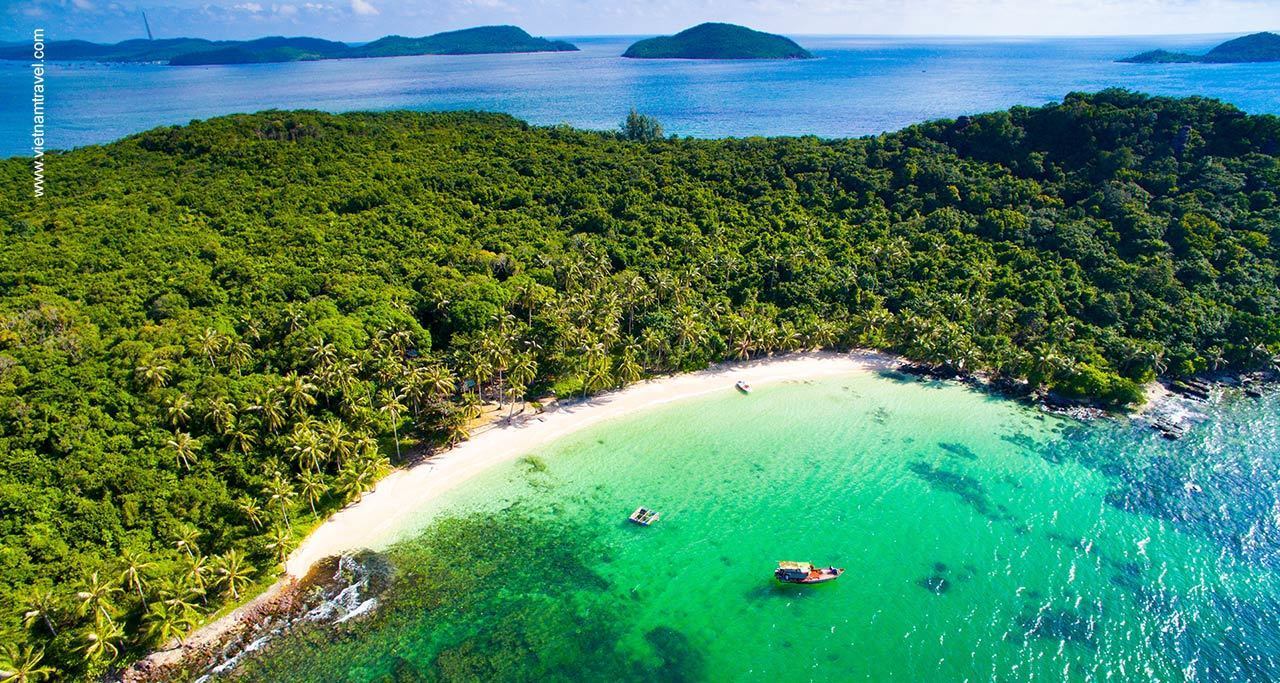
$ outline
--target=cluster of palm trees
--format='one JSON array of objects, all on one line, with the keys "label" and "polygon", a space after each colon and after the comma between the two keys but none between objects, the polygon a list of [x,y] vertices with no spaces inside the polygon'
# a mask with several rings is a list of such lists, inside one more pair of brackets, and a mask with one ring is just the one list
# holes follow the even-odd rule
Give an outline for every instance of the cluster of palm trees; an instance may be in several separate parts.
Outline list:
[{"label": "cluster of palm trees", "polygon": [[[233,548],[210,558],[202,554],[198,544],[199,532],[192,527],[181,527],[173,537],[173,555],[151,554],[125,547],[111,571],[91,571],[73,591],[64,593],[46,587],[31,591],[22,602],[22,624],[41,639],[65,641],[82,659],[85,672],[96,672],[113,663],[130,645],[159,646],[175,641],[180,643],[187,632],[213,604],[209,598],[238,601],[256,573],[242,552]],[[45,649],[30,645],[9,648],[0,664],[0,680],[33,681],[59,673],[52,667],[43,664]]]},{"label": "cluster of palm trees", "polygon": [[[231,475],[240,531],[218,535],[219,554],[203,556],[193,529],[181,530],[169,555],[122,553],[118,577],[92,572],[76,594],[79,653],[91,664],[115,660],[123,645],[176,641],[208,608],[211,595],[238,601],[256,573],[250,562],[283,564],[306,525],[295,524],[299,515],[314,520],[367,491],[390,467],[389,453],[402,460],[406,442],[451,444],[464,439],[486,403],[511,416],[529,397],[550,389],[586,395],[640,380],[648,374],[701,367],[711,361],[819,348],[865,346],[896,349],[919,360],[964,372],[983,368],[1042,384],[1071,371],[1072,327],[1062,324],[1030,325],[1016,318],[1013,304],[948,294],[893,313],[880,297],[859,291],[850,305],[829,305],[823,315],[804,307],[785,309],[750,292],[737,304],[725,292],[741,265],[728,258],[646,274],[614,269],[611,261],[584,243],[578,258],[542,259],[536,266],[555,275],[549,285],[517,272],[504,283],[508,301],[493,318],[471,328],[446,330],[442,352],[420,347],[422,329],[391,329],[372,335],[363,348],[341,345],[311,331],[315,323],[301,306],[286,307],[273,327],[269,320],[244,319],[235,334],[208,328],[195,335],[186,351],[167,348],[139,359],[133,372],[138,388],[155,405],[155,423],[166,431],[162,441],[176,475],[197,474],[247,460],[255,463],[248,473]],[[67,621],[62,609],[33,604],[27,626],[52,636]],[[10,658],[29,662],[29,678],[38,675],[41,650],[14,651]],[[440,294],[433,309],[445,321],[457,303]],[[131,611],[117,608],[121,598],[136,606]],[[227,381],[202,382],[211,375]]]}]

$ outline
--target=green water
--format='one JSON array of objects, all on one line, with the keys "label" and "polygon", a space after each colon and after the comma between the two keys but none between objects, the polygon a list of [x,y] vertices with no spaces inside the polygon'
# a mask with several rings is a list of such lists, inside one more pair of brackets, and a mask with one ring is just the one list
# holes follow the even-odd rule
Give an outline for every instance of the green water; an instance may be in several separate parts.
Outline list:
[{"label": "green water", "polygon": [[[278,641],[238,672],[252,680],[1014,680],[1271,680],[1280,677],[1280,561],[1280,505],[1277,494],[1280,401],[1234,401],[1176,445],[1128,423],[1082,425],[957,386],[889,376],[858,375],[812,382],[762,386],[747,398],[732,391],[681,402],[585,430],[489,473],[424,509],[384,555],[394,568],[393,583],[376,615],[339,626],[313,626]],[[772,580],[772,568],[782,558],[846,567],[842,579],[822,586],[783,586]],[[625,523],[626,515],[641,504],[661,510],[662,519],[650,529]]]}]

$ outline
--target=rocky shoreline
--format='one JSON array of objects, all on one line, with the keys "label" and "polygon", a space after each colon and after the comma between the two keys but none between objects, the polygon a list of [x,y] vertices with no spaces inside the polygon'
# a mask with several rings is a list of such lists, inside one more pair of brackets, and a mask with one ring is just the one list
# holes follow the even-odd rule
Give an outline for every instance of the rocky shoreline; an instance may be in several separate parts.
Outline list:
[{"label": "rocky shoreline", "polygon": [[[1146,389],[1147,403],[1128,415],[1132,418],[1144,422],[1167,439],[1175,440],[1185,435],[1194,425],[1208,417],[1200,408],[1230,393],[1236,393],[1249,398],[1259,398],[1280,385],[1280,375],[1270,369],[1237,373],[1219,372],[1182,379],[1163,379],[1152,382]],[[1118,416],[1116,412],[1088,399],[1073,399],[1047,392],[1034,390],[1028,383],[995,378],[984,372],[962,373],[946,366],[935,366],[903,360],[894,370],[908,375],[936,380],[961,382],[982,391],[1035,406],[1045,412],[1085,421]]]},{"label": "rocky shoreline", "polygon": [[380,556],[369,551],[353,555],[333,556],[316,563],[304,578],[276,584],[271,595],[264,595],[225,617],[235,622],[225,628],[215,629],[217,637],[206,640],[193,639],[169,649],[155,652],[126,669],[118,679],[123,683],[155,683],[180,680],[208,681],[230,674],[245,656],[263,649],[278,637],[305,623],[338,624],[371,614],[378,607],[378,596],[389,584],[390,570]]}]

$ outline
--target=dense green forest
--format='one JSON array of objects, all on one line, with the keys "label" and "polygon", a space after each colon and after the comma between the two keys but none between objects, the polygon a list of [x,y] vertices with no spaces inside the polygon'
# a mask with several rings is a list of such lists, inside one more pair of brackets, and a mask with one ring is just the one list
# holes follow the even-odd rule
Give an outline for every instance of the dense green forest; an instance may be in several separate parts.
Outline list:
[{"label": "dense green forest", "polygon": [[48,158],[46,198],[32,202],[29,159],[0,161],[0,632],[9,664],[88,678],[182,634],[195,622],[269,579],[306,529],[416,450],[462,439],[480,402],[516,403],[545,394],[578,395],[723,359],[818,347],[876,347],[958,370],[986,369],[1007,383],[1121,405],[1140,400],[1140,384],[1156,376],[1265,365],[1280,346],[1277,247],[1280,243],[1280,118],[1248,115],[1214,100],[1166,99],[1111,91],[1067,97],[1062,104],[934,122],[867,139],[664,139],[636,116],[621,134],[532,127],[503,115],[473,114],[264,112],[159,129]]},{"label": "dense green forest", "polygon": [[1219,64],[1269,62],[1280,61],[1280,35],[1268,32],[1261,32],[1227,41],[1213,48],[1204,55],[1196,55],[1173,52],[1161,49],[1154,50],[1120,60],[1129,63],[1202,63]]},{"label": "dense green forest", "polygon": [[[198,38],[134,39],[114,44],[100,44],[79,40],[49,41],[45,47],[48,60],[115,62],[162,62],[177,66],[243,64],[421,55],[449,55],[578,51],[577,47],[567,42],[534,37],[516,26],[482,26],[420,37],[386,36],[364,44],[354,45],[316,38],[272,36],[250,40],[210,40]],[[31,45],[0,45],[0,60],[31,60]]]},{"label": "dense green forest", "polygon": [[662,36],[640,40],[628,47],[622,56],[627,58],[650,59],[809,59],[814,56],[792,40],[783,36],[765,33],[737,25],[721,23],[703,23],[670,36]]}]

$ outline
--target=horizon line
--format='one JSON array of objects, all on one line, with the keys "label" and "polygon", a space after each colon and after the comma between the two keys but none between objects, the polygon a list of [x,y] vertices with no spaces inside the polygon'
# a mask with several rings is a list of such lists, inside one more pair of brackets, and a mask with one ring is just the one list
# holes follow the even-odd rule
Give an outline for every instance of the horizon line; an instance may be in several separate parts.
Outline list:
[{"label": "horizon line", "polygon": [[[867,38],[1005,38],[1009,39],[1026,38],[1169,38],[1210,36],[1243,35],[1280,31],[1275,29],[1179,33],[905,33],[813,33],[795,32],[779,33],[764,29],[752,29],[787,36],[822,38],[850,37]],[[448,32],[492,26],[516,26],[523,29],[516,24],[481,24],[456,28],[447,28],[420,36],[398,33],[383,34],[374,38],[360,39],[331,38],[318,34],[299,34],[267,33],[252,38],[206,37],[191,35],[166,36],[150,39],[139,36],[121,38],[113,42],[117,43],[132,40],[161,40],[192,39],[215,41],[249,41],[273,37],[298,38],[314,38],[345,43],[362,43],[389,36],[422,37]],[[551,38],[645,38],[672,34],[666,33],[568,33],[564,34],[544,34],[534,37]],[[79,41],[102,44],[111,44],[105,39],[101,41],[74,37],[54,37],[55,32],[45,28],[46,41]],[[0,44],[25,43],[29,38],[0,41]]]}]

